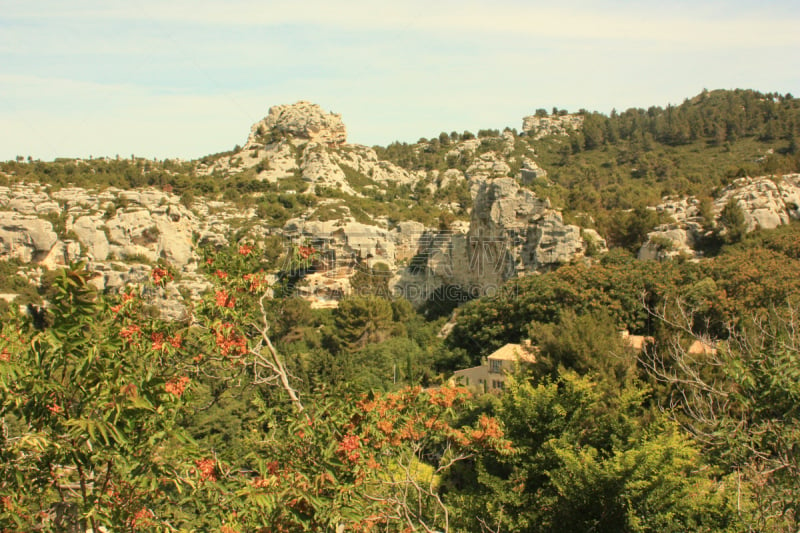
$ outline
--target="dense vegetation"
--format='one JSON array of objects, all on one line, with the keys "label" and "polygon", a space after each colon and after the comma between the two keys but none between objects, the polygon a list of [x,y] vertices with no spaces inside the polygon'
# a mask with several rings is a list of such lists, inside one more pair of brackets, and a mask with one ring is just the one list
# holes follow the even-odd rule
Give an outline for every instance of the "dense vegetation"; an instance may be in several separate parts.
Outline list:
[{"label": "dense vegetation", "polygon": [[[610,254],[594,265],[576,264],[511,282],[496,298],[473,301],[458,310],[454,333],[445,341],[436,335],[442,321],[429,322],[403,300],[390,300],[380,284],[363,273],[363,294],[344,299],[337,310],[312,310],[285,287],[268,299],[264,269],[276,264],[275,254],[245,245],[209,255],[205,268],[216,289],[194,307],[192,321],[167,324],[145,318],[145,296],[170,281],[168,270],[154,269],[154,286],[132,289],[120,297],[98,295],[87,282],[89,275],[77,265],[52,280],[48,308],[42,321],[6,309],[0,339],[0,407],[3,422],[0,524],[9,531],[76,531],[103,524],[116,530],[320,531],[342,526],[348,530],[557,531],[564,529],[608,531],[739,531],[746,528],[789,532],[797,528],[798,467],[792,451],[797,434],[798,346],[793,320],[800,293],[796,226],[751,236],[706,262],[639,262],[623,252]],[[530,335],[540,347],[539,363],[522,371],[500,397],[474,397],[459,388],[418,388],[436,384],[447,368],[470,364],[497,345]],[[644,353],[632,351],[618,335],[621,327],[655,337]],[[685,346],[694,337],[715,343],[717,351],[689,356]]]}]

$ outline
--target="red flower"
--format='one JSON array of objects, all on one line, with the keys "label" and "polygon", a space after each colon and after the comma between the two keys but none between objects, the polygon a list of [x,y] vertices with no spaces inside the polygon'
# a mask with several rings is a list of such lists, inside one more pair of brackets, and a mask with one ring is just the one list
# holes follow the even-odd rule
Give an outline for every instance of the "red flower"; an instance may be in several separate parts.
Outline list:
[{"label": "red flower", "polygon": [[168,271],[164,269],[159,267],[155,267],[152,271],[152,277],[155,283],[159,284],[164,278],[173,279],[173,277]]},{"label": "red flower", "polygon": [[9,348],[3,348],[0,352],[0,361],[5,362],[9,362],[10,360],[10,355],[11,355],[8,349]]},{"label": "red flower", "polygon": [[241,255],[246,256],[252,253],[253,249],[251,246],[244,244],[246,245],[241,245],[238,250],[238,253]]},{"label": "red flower", "polygon": [[310,247],[303,246],[299,246],[298,251],[300,255],[303,259],[306,259],[315,253],[317,252],[314,248]]},{"label": "red flower", "polygon": [[358,451],[361,447],[360,437],[356,435],[346,435],[339,444],[337,451],[350,461],[353,462],[357,461],[360,457],[360,453]]},{"label": "red flower", "polygon": [[220,291],[216,291],[215,295],[215,299],[217,306],[225,308],[233,308],[235,303],[235,298],[228,295],[227,291],[222,290]]},{"label": "red flower", "polygon": [[51,404],[53,405],[48,406],[48,410],[50,410],[50,412],[54,414],[58,414],[63,411],[63,408],[59,405],[55,403]]},{"label": "red flower", "polygon": [[183,376],[179,378],[174,378],[165,384],[165,390],[169,393],[177,397],[181,397],[190,380],[187,376]]},{"label": "red flower", "polygon": [[233,324],[227,323],[223,323],[215,332],[215,340],[217,345],[220,349],[223,356],[234,355],[244,355],[247,351],[246,339],[234,330]]},{"label": "red flower", "polygon": [[182,345],[182,337],[179,333],[174,336],[169,338],[168,341],[171,346],[176,349],[180,349]]},{"label": "red flower", "polygon": [[246,274],[243,276],[243,280],[249,283],[249,291],[253,293],[257,292],[263,287],[268,285],[267,279],[267,275],[262,271],[252,274]]},{"label": "red flower", "polygon": [[153,525],[151,520],[154,518],[154,514],[149,510],[143,507],[140,511],[136,512],[134,516],[130,521],[130,525],[132,529],[136,529],[140,527],[145,528]]},{"label": "red flower", "polygon": [[159,351],[163,349],[164,334],[160,332],[154,332],[151,334],[152,348],[155,351]]},{"label": "red flower", "polygon": [[133,336],[141,333],[141,328],[135,324],[121,330],[120,331],[120,335],[123,339],[132,340]]},{"label": "red flower", "polygon": [[206,480],[217,481],[216,468],[216,461],[212,459],[201,459],[195,461],[195,464],[199,470],[201,479],[205,481]]},{"label": "red flower", "polygon": [[216,276],[220,279],[224,279],[228,278],[228,273],[221,270],[217,269],[214,274]]}]

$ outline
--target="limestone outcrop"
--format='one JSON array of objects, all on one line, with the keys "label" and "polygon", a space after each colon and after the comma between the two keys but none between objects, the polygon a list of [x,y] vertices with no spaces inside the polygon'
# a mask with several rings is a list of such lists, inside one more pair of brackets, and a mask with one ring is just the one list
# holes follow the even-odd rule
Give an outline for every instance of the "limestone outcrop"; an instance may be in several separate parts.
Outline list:
[{"label": "limestone outcrop", "polygon": [[568,135],[572,132],[581,129],[583,125],[583,116],[576,114],[566,114],[564,115],[538,116],[527,116],[523,118],[522,130],[535,139],[539,139],[550,135],[561,136]]},{"label": "limestone outcrop", "polygon": [[[350,277],[366,268],[386,273],[392,287],[419,304],[442,287],[457,287],[474,295],[486,294],[513,276],[549,269],[587,254],[591,243],[592,250],[602,250],[606,244],[598,234],[566,223],[547,201],[520,185],[546,176],[532,149],[522,150],[517,137],[509,130],[499,135],[447,140],[448,157],[458,162],[458,168],[434,168],[424,165],[410,171],[379,158],[375,149],[347,143],[346,129],[341,117],[309,102],[271,107],[267,116],[253,125],[243,149],[199,160],[194,167],[195,174],[225,180],[246,172],[246,178],[271,182],[284,200],[294,193],[316,194],[323,190],[333,191],[280,228],[259,219],[257,207],[240,208],[223,201],[196,198],[191,205],[173,194],[152,188],[89,190],[71,186],[50,190],[45,186],[21,183],[0,189],[0,258],[15,258],[38,267],[56,268],[81,258],[99,275],[92,281],[100,290],[115,291],[147,279],[156,262],[166,262],[181,275],[174,289],[197,298],[209,285],[197,274],[200,246],[223,247],[244,235],[257,242],[269,234],[282,236],[286,246],[312,246],[317,253],[300,290],[321,302],[351,291]],[[436,230],[414,221],[390,221],[390,215],[370,217],[352,198],[380,201],[383,189],[407,190],[409,205],[426,189],[434,198],[440,193],[442,207],[462,216],[469,213],[470,221],[444,219]],[[565,116],[546,123],[525,122],[529,127],[550,133],[580,127],[580,117]],[[169,316],[180,316],[179,297],[161,292],[153,297]],[[438,148],[422,141],[408,148],[418,156]]]},{"label": "limestone outcrop", "polygon": [[336,189],[353,196],[364,196],[360,189],[365,181],[373,181],[376,187],[397,184],[414,185],[425,176],[423,172],[411,172],[387,161],[379,161],[374,149],[365,146],[346,143],[346,129],[340,115],[326,112],[318,105],[302,101],[295,104],[271,107],[266,117],[253,125],[244,147],[237,152],[217,158],[212,161],[199,163],[196,170],[199,175],[223,174],[230,175],[255,170],[257,179],[277,183],[285,179],[301,178],[305,183],[301,192],[313,194],[320,187]]},{"label": "limestone outcrop", "polygon": [[289,136],[318,143],[332,145],[340,145],[346,143],[346,129],[340,114],[325,112],[319,105],[304,101],[300,101],[294,104],[274,106],[270,108],[267,116],[252,126],[250,135],[245,146],[246,150],[258,145],[265,134],[270,133],[280,136]]},{"label": "limestone outcrop", "polygon": [[0,212],[0,255],[24,262],[31,262],[44,259],[58,240],[51,223],[32,215],[25,215],[12,211]]},{"label": "limestone outcrop", "polygon": [[768,177],[752,178],[741,178],[733,182],[730,186],[723,190],[719,197],[714,203],[716,213],[720,212],[730,199],[735,199],[744,212],[748,231],[752,231],[758,228],[763,229],[772,229],[784,224],[788,224],[792,219],[800,219],[800,174],[792,174],[773,179]]},{"label": "limestone outcrop", "polygon": [[639,251],[639,259],[668,259],[679,255],[694,257],[701,255],[696,246],[712,234],[718,226],[720,215],[727,204],[732,200],[741,208],[744,215],[747,232],[759,229],[773,229],[794,220],[800,220],[800,174],[790,174],[778,177],[739,178],[723,190],[713,202],[714,221],[704,221],[700,211],[700,202],[694,197],[678,199],[667,199],[655,209],[673,218],[673,222],[659,227],[648,235],[648,239]]},{"label": "limestone outcrop", "polygon": [[420,241],[420,250],[409,268],[399,274],[395,282],[395,290],[418,304],[429,298],[438,290],[454,287],[473,297],[493,293],[509,278],[528,273],[547,270],[585,255],[591,244],[597,252],[605,250],[605,241],[595,232],[564,223],[559,211],[552,209],[548,200],[539,198],[531,191],[521,187],[515,179],[505,177],[479,181],[469,225],[454,225],[449,231],[429,232]]}]

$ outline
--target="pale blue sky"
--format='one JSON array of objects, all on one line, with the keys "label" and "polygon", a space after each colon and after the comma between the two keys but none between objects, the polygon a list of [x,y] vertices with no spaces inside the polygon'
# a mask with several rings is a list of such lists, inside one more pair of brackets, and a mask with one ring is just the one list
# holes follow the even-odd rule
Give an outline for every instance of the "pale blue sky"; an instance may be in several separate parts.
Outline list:
[{"label": "pale blue sky", "polygon": [[680,102],[706,88],[748,88],[800,95],[800,3],[795,0],[675,1],[562,1],[482,0],[311,1],[232,0],[228,2],[152,0],[0,0],[0,161],[20,155],[44,159],[112,155],[195,158],[244,143],[251,124],[264,117],[270,106],[308,99],[343,115],[350,141],[369,145],[414,140],[444,132],[521,126],[521,118],[541,107],[608,111]]}]

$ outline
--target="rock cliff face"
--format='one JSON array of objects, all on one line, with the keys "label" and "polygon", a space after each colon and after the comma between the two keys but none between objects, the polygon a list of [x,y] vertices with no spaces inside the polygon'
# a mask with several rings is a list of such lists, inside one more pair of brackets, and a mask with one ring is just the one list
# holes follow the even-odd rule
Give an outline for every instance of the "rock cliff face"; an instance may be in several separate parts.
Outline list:
[{"label": "rock cliff face", "polygon": [[[250,209],[244,211],[224,202],[198,199],[188,207],[172,194],[152,189],[94,191],[71,187],[50,191],[45,187],[21,184],[0,189],[0,257],[52,268],[83,258],[100,274],[93,282],[101,289],[115,291],[146,279],[156,261],[166,261],[181,275],[174,289],[197,296],[208,286],[197,273],[199,245],[226,246],[243,226],[250,227],[247,238],[257,240],[270,233],[283,236],[285,244],[310,244],[321,253],[317,271],[308,275],[302,289],[307,297],[322,304],[351,291],[350,279],[356,271],[371,267],[385,274],[396,292],[419,304],[442,287],[457,287],[473,295],[490,293],[512,276],[544,270],[585,255],[588,240],[595,240],[595,251],[606,246],[601,238],[564,223],[559,212],[519,184],[546,176],[531,149],[521,158],[517,175],[510,178],[516,138],[509,130],[493,140],[489,151],[480,139],[463,139],[452,144],[448,157],[470,162],[459,169],[409,171],[379,159],[373,148],[347,144],[346,129],[339,114],[325,112],[319,105],[303,102],[272,107],[267,116],[253,125],[243,149],[196,163],[197,175],[212,175],[222,179],[241,173],[278,185],[279,190],[288,191],[283,180],[289,180],[297,191],[312,194],[323,188],[362,198],[369,191],[402,186],[411,192],[422,183],[430,194],[467,185],[474,205],[452,204],[452,208],[470,211],[470,222],[454,221],[447,229],[429,228],[412,220],[389,224],[387,218],[356,222],[349,206],[329,197],[280,228],[269,227]],[[546,121],[526,119],[525,126],[533,132],[563,132],[581,125],[578,117],[565,116]],[[160,294],[160,306],[173,317],[183,312],[176,294]],[[340,213],[336,220],[317,221],[316,208]]]},{"label": "rock cliff face", "polygon": [[[173,291],[181,288],[196,296],[210,286],[196,272],[198,258],[194,236],[204,234],[206,239],[226,241],[229,236],[216,227],[219,215],[207,218],[199,217],[181,204],[176,196],[152,189],[124,191],[111,188],[101,192],[74,188],[66,188],[47,193],[37,185],[18,184],[11,187],[0,187],[0,259],[14,259],[48,268],[56,268],[78,260],[85,260],[99,275],[91,281],[101,290],[119,291],[130,283],[140,283],[148,278],[155,262],[163,258],[182,276]],[[184,311],[177,303],[181,298],[165,293],[155,300],[167,315],[176,318]],[[45,219],[18,211],[46,213]]]},{"label": "rock cliff face", "polygon": [[527,272],[546,270],[584,255],[586,245],[578,226],[564,224],[560,212],[551,208],[549,200],[536,197],[531,191],[521,188],[516,180],[511,178],[499,178],[481,183],[474,204],[467,239],[465,262],[457,270],[456,280],[469,287],[477,287],[480,293],[496,289],[509,278]]},{"label": "rock cliff face", "polygon": [[0,212],[0,255],[26,262],[38,261],[44,258],[50,251],[57,241],[57,236],[52,228],[52,224],[33,215],[26,215],[13,212]]},{"label": "rock cliff face", "polygon": [[578,226],[565,224],[559,211],[552,209],[548,200],[536,197],[530,190],[523,189],[513,177],[479,181],[469,226],[456,226],[449,231],[432,233],[420,240],[420,249],[413,267],[401,272],[395,282],[396,291],[419,304],[442,288],[455,287],[472,296],[492,294],[509,278],[527,273],[547,270],[584,256],[591,243],[596,251],[605,251],[606,242],[594,231],[582,232]]}]

